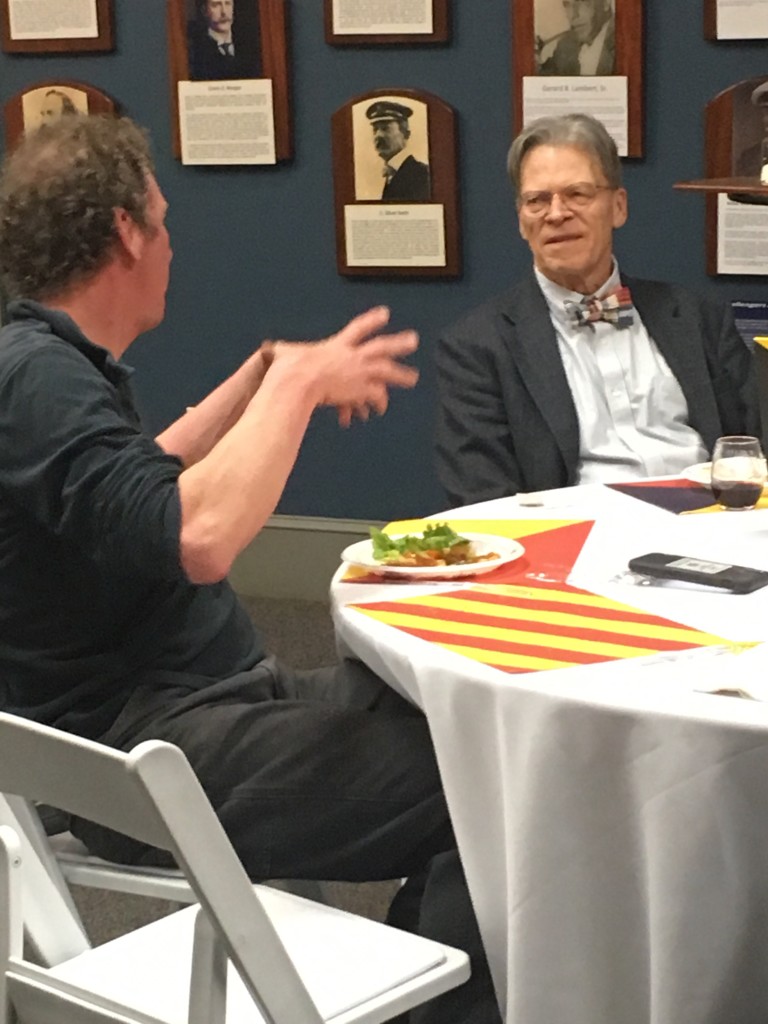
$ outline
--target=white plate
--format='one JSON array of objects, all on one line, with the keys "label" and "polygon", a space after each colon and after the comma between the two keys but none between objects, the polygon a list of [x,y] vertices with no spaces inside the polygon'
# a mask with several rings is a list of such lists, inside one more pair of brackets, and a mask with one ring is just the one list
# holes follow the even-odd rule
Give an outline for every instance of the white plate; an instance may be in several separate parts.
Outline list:
[{"label": "white plate", "polygon": [[[703,462],[686,468],[680,474],[681,477],[690,481],[707,487],[711,487],[711,462]],[[768,483],[763,488],[764,494],[768,489]]]},{"label": "white plate", "polygon": [[711,482],[711,462],[703,462],[688,467],[680,472],[680,476],[685,479],[698,484],[709,487]]},{"label": "white plate", "polygon": [[499,558],[478,562],[443,566],[397,566],[387,565],[373,558],[373,540],[363,540],[348,546],[341,554],[341,559],[346,563],[366,569],[371,572],[381,576],[420,579],[445,579],[485,574],[502,565],[519,558],[524,554],[524,547],[514,539],[488,534],[462,533],[461,536],[471,541],[477,554],[496,552]]}]

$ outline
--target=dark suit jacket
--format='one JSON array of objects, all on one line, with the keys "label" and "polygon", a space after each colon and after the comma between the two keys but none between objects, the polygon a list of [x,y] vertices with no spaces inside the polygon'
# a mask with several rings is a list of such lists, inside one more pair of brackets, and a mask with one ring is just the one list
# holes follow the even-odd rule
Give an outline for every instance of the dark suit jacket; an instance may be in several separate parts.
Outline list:
[{"label": "dark suit jacket", "polygon": [[412,156],[408,156],[390,180],[385,184],[382,195],[382,200],[386,201],[419,200],[427,200],[431,199],[430,184],[430,174],[428,165],[417,160]]},{"label": "dark suit jacket", "polygon": [[233,28],[234,56],[226,56],[221,54],[216,43],[207,32],[207,28],[194,20],[188,27],[188,50],[190,69],[190,80],[195,81],[206,81],[232,79],[245,79],[258,77],[261,72],[261,58],[258,25],[255,21],[247,26],[247,33],[244,29],[238,30],[238,21]]},{"label": "dark suit jacket", "polygon": [[739,176],[747,176],[759,178],[762,170],[762,142],[758,142],[744,150],[738,157],[735,163],[734,173]]},{"label": "dark suit jacket", "polygon": [[[436,452],[438,474],[453,506],[514,494],[576,484],[580,444],[578,420],[544,295],[532,273],[512,289],[474,311],[444,335],[437,348],[439,403]],[[752,356],[735,327],[729,308],[698,298],[676,285],[623,277],[646,328],[680,385],[688,406],[689,424],[698,431],[710,452],[716,438],[727,433],[761,435]]]},{"label": "dark suit jacket", "polygon": [[[559,40],[552,55],[543,63],[539,70],[539,74],[546,75],[559,75],[563,76],[580,75],[579,54],[581,43],[572,31],[568,31]],[[595,74],[600,75],[613,75],[615,66],[615,29],[612,23],[607,31]]]}]

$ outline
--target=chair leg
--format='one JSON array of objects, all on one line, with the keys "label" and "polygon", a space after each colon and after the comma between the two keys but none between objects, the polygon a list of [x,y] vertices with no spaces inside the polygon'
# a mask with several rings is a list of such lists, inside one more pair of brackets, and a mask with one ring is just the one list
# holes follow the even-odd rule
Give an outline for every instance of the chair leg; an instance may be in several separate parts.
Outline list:
[{"label": "chair leg", "polygon": [[45,966],[53,966],[90,948],[90,942],[64,879],[44,837],[39,836],[40,823],[30,811],[26,802],[17,797],[0,794],[0,824],[7,824],[18,835],[24,860],[24,876],[22,880],[24,895],[24,925],[28,936]]},{"label": "chair leg", "polygon": [[23,938],[23,926],[19,871],[21,864],[21,844],[16,832],[9,826],[0,824],[0,905],[8,908],[5,927],[0,930],[0,1024],[9,1024],[8,1014],[10,1005],[7,989],[7,968],[11,957],[18,957],[22,956]]}]

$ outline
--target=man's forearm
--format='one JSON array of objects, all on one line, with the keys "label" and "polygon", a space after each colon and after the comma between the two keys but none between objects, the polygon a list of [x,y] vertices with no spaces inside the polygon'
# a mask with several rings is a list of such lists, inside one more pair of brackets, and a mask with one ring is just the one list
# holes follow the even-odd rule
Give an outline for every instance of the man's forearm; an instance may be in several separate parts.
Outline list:
[{"label": "man's forearm", "polygon": [[276,506],[293,466],[316,402],[300,375],[273,369],[234,425],[218,442],[205,457],[180,475],[179,484],[182,511],[181,560],[190,580],[200,583],[216,582],[227,574],[235,557],[259,531]]},{"label": "man's forearm", "polygon": [[265,350],[260,349],[241,365],[239,369],[194,407],[190,407],[186,413],[157,436],[156,441],[168,453],[178,456],[186,467],[190,467],[205,457],[238,420],[262,382],[266,368]]},{"label": "man's forearm", "polygon": [[190,580],[197,583],[213,583],[226,576],[236,555],[254,538],[276,506],[295,461],[312,412],[319,404],[340,409],[343,424],[354,414],[367,418],[368,411],[386,412],[390,387],[414,387],[419,373],[400,361],[417,349],[418,337],[408,330],[386,335],[378,333],[388,322],[389,310],[379,306],[356,317],[336,334],[320,342],[299,343],[275,342],[261,347],[260,382],[243,411],[204,456],[183,471],[178,479],[182,518],[180,542],[180,561]]}]

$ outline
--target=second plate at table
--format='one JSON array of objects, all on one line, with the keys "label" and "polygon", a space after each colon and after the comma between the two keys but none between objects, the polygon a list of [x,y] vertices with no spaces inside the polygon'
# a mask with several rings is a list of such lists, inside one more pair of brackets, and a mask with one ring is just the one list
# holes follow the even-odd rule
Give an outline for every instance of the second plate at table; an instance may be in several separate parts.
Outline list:
[{"label": "second plate at table", "polygon": [[498,557],[479,562],[440,566],[398,566],[388,565],[374,558],[372,540],[363,540],[346,547],[341,555],[342,561],[382,576],[425,580],[442,579],[452,579],[485,574],[502,565],[520,558],[524,553],[524,547],[514,539],[496,535],[473,533],[462,533],[461,535],[471,541],[477,554],[496,553]]},{"label": "second plate at table", "polygon": [[[711,462],[704,462],[692,465],[681,471],[680,476],[687,480],[709,488],[711,484]],[[768,493],[768,483],[763,488],[763,494]]]},{"label": "second plate at table", "polygon": [[711,462],[704,462],[692,465],[684,469],[680,472],[680,476],[684,479],[704,486],[709,487],[711,482]]}]

